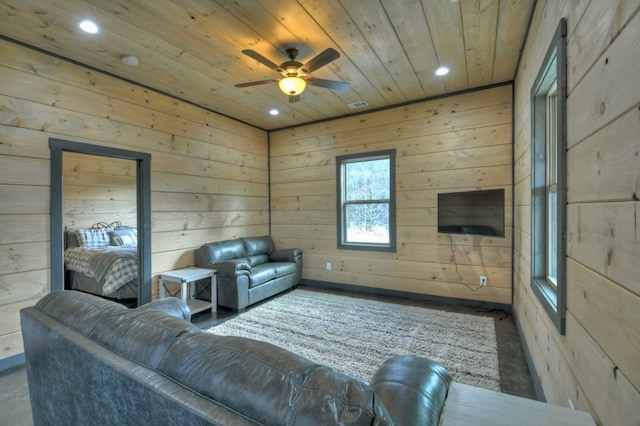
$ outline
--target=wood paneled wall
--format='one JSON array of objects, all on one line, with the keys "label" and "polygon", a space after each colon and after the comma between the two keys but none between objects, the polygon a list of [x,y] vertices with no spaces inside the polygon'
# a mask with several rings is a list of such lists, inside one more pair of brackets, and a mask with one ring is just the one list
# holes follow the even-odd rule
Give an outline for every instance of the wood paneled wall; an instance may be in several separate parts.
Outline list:
[{"label": "wood paneled wall", "polygon": [[[272,232],[278,246],[301,247],[304,253],[303,279],[395,290],[429,295],[511,304],[512,183],[512,86],[502,86],[387,110],[274,132],[270,136],[271,164]],[[396,169],[397,213],[397,253],[384,253],[336,249],[336,156],[390,149],[397,149]],[[437,193],[497,188],[505,189],[505,238],[442,234],[437,232]],[[488,288],[477,289],[480,276],[488,276]],[[333,264],[330,271],[325,268],[327,263]]]},{"label": "wood paneled wall", "polygon": [[[31,305],[50,290],[49,171],[49,152],[48,141],[50,137],[151,153],[152,274],[193,264],[193,249],[206,242],[249,235],[268,234],[268,152],[266,132],[162,95],[0,39],[0,199],[0,336],[0,360],[23,352],[18,312],[23,307]],[[157,295],[157,278],[152,292]]]},{"label": "wood paneled wall", "polygon": [[[514,150],[515,154],[514,205],[515,313],[546,398],[551,403],[566,406],[571,402],[578,408],[590,411],[596,420],[603,425],[638,425],[640,421],[640,228],[640,137],[640,8],[637,1],[583,2],[566,1],[538,1],[515,83]],[[566,335],[559,334],[530,289],[531,252],[530,215],[531,142],[530,90],[561,16],[568,20],[568,97],[567,101],[568,135],[567,167],[568,179],[568,230]]]},{"label": "wood paneled wall", "polygon": [[63,201],[62,205],[63,227],[74,228],[89,227],[98,222],[109,223],[118,221],[125,226],[137,227],[136,183],[136,162],[132,160],[105,157],[69,152],[64,152],[62,164],[63,174]]}]

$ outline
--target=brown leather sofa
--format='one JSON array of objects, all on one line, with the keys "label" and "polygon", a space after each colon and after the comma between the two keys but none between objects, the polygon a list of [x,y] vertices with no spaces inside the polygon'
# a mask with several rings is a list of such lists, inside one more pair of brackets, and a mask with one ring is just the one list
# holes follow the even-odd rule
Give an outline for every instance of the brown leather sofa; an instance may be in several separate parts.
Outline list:
[{"label": "brown leather sofa", "polygon": [[80,424],[85,425],[173,425],[177,424],[254,425],[437,425],[451,378],[443,367],[427,359],[413,356],[399,356],[386,361],[368,384],[309,361],[274,345],[245,338],[220,336],[200,330],[188,321],[190,316],[188,308],[181,300],[174,298],[161,299],[134,309],[91,295],[74,291],[59,291],[45,296],[35,306],[20,310],[28,380],[34,423],[38,425]]},{"label": "brown leather sofa", "polygon": [[217,304],[238,311],[242,311],[248,306],[290,289],[299,283],[302,273],[302,250],[297,248],[281,249],[277,250],[271,237],[267,236],[248,237],[205,244],[195,251],[196,266],[217,270]]}]

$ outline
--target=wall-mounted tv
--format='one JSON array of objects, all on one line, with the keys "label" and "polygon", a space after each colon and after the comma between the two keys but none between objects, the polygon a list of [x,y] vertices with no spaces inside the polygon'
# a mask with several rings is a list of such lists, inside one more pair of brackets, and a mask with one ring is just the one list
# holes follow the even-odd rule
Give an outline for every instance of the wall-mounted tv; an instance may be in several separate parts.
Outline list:
[{"label": "wall-mounted tv", "polygon": [[444,193],[438,194],[438,232],[444,233],[469,234],[504,237],[504,213],[505,209],[504,198],[504,188],[494,190],[483,190],[462,192]]}]

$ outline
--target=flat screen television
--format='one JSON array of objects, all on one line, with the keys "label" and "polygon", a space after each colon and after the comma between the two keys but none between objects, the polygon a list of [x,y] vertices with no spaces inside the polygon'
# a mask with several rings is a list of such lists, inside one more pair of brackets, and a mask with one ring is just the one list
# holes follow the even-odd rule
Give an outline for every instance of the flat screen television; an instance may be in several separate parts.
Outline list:
[{"label": "flat screen television", "polygon": [[469,234],[504,237],[504,213],[505,209],[504,198],[504,188],[494,190],[483,190],[462,192],[442,193],[438,194],[438,233]]}]

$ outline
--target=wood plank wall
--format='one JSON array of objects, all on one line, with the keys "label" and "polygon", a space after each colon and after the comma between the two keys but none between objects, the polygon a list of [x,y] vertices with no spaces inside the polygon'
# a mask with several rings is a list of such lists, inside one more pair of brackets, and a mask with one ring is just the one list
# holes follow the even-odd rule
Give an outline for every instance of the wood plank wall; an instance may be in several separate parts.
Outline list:
[{"label": "wood plank wall", "polygon": [[[49,171],[49,152],[48,141],[50,137],[151,153],[152,274],[193,264],[193,250],[203,243],[227,238],[268,234],[268,152],[266,132],[162,95],[0,39],[0,199],[0,349],[0,361],[23,352],[18,310],[31,305],[50,290]],[[153,294],[157,296],[157,278],[153,278]]]},{"label": "wood plank wall", "polygon": [[[301,247],[304,252],[303,279],[386,289],[422,294],[507,304],[511,304],[512,186],[512,86],[501,87],[448,97],[397,108],[274,132],[270,134],[271,156],[272,232],[278,246]],[[380,253],[336,249],[336,156],[390,149],[397,148],[397,253]],[[437,233],[437,193],[498,188],[505,189],[505,238],[442,234]],[[476,291],[480,275],[488,277],[488,287]],[[332,270],[326,270],[326,263],[332,263]]]},{"label": "wood plank wall", "polygon": [[[600,425],[638,425],[640,421],[640,230],[638,222],[640,213],[640,17],[638,1],[586,2],[546,0],[538,2],[515,82],[514,150],[515,154],[514,202],[515,314],[547,401],[568,407],[570,400],[577,408],[590,411]],[[567,101],[568,135],[567,169],[568,177],[568,234],[566,335],[560,336],[529,288],[531,263],[530,207],[531,147],[530,90],[561,16],[568,20],[568,97]]]},{"label": "wood plank wall", "polygon": [[109,223],[119,221],[123,226],[137,227],[136,184],[136,161],[130,160],[113,158],[69,152],[63,152],[63,201],[62,205],[63,227],[73,228],[90,227],[98,222]]}]

